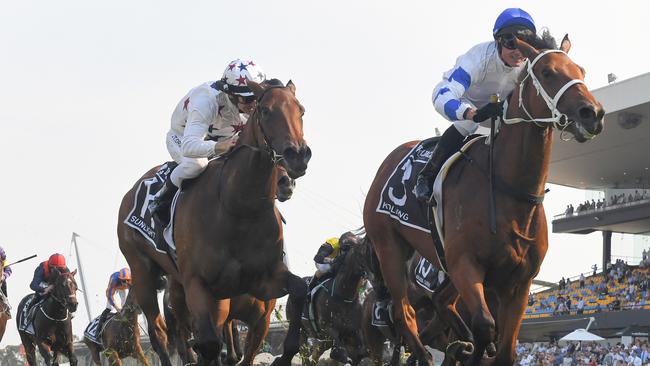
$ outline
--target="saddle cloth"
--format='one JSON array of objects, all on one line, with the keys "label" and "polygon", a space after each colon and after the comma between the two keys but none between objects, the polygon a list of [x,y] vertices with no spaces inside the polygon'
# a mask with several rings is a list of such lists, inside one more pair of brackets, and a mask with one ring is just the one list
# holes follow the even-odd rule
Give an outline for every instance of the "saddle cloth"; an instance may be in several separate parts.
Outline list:
[{"label": "saddle cloth", "polygon": [[[164,230],[157,230],[156,223],[148,208],[150,202],[158,191],[163,187],[165,181],[172,171],[178,164],[172,161],[161,165],[159,169],[153,177],[141,181],[136,191],[133,209],[129,213],[124,221],[125,224],[133,228],[143,235],[156,251],[170,255],[172,259],[176,259],[175,252],[176,249],[173,240],[173,214],[178,195],[181,192],[178,190],[172,202],[171,214],[169,223]],[[162,235],[157,233],[165,233]]]},{"label": "saddle cloth", "polygon": [[302,312],[302,319],[310,324],[315,333],[318,334],[320,330],[317,325],[316,318],[316,312],[314,304],[314,300],[317,293],[323,289],[326,291],[331,293],[332,281],[333,277],[329,277],[321,280],[309,293],[304,308]]},{"label": "saddle cloth", "polygon": [[437,142],[437,138],[432,138],[422,141],[412,148],[408,154],[401,160],[389,177],[382,190],[376,212],[382,213],[388,215],[402,224],[425,232],[430,233],[430,226],[427,217],[426,212],[423,208],[422,203],[418,201],[414,193],[417,176],[431,156],[433,150]]},{"label": "saddle cloth", "polygon": [[414,277],[417,284],[429,292],[433,293],[445,279],[445,273],[437,268],[425,258],[421,257],[414,271],[415,276]]},{"label": "saddle cloth", "polygon": [[34,304],[33,303],[35,296],[36,295],[32,294],[26,300],[22,309],[17,315],[18,316],[17,323],[19,324],[18,329],[23,332],[27,333],[31,335],[35,335],[33,324],[34,313],[39,306],[45,299],[41,299],[38,303]]},{"label": "saddle cloth", "polygon": [[100,316],[93,319],[88,325],[84,331],[84,336],[94,343],[95,343],[101,346],[103,345],[102,342],[101,337],[104,330],[107,325],[117,313],[111,313],[103,324],[100,330],[99,324]]}]

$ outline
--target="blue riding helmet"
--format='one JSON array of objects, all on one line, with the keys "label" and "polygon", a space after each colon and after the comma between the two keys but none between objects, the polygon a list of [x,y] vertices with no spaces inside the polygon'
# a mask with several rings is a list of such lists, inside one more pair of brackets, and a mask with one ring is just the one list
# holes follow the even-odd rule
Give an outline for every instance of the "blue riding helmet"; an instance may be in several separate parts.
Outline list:
[{"label": "blue riding helmet", "polygon": [[505,28],[514,27],[512,26],[521,27],[531,30],[534,33],[536,33],[536,28],[535,23],[531,15],[525,11],[519,8],[506,8],[497,18],[493,30],[493,35],[496,37],[499,32]]}]

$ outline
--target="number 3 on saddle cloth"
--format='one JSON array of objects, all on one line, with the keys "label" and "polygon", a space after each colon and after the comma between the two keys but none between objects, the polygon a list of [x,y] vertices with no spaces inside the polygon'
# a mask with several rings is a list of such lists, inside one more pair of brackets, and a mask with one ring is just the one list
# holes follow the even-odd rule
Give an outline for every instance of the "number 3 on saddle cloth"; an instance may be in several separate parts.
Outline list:
[{"label": "number 3 on saddle cloth", "polygon": [[136,191],[133,208],[123,222],[141,233],[146,240],[151,244],[156,251],[169,255],[173,262],[176,263],[176,249],[173,240],[173,224],[174,210],[178,196],[181,190],[177,191],[171,205],[171,209],[167,212],[159,212],[160,218],[154,218],[149,211],[149,203],[154,197],[157,192],[163,187],[166,180],[173,170],[178,164],[173,161],[161,165],[159,169],[153,177],[141,181]]}]

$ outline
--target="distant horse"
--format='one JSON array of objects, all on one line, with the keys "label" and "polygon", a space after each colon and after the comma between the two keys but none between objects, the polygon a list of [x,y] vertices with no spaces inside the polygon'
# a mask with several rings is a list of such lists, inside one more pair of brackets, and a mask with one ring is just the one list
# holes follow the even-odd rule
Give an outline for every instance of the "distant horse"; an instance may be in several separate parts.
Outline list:
[{"label": "distant horse", "polygon": [[138,316],[141,312],[135,300],[135,296],[129,292],[123,308],[116,314],[106,321],[101,337],[102,346],[85,337],[83,340],[87,346],[96,365],[101,366],[100,353],[101,351],[111,359],[111,365],[122,365],[121,359],[129,356],[135,358],[146,366],[150,365],[143,352],[140,342],[140,334],[138,322]]},{"label": "distant horse", "polygon": [[[334,277],[328,280],[325,287],[315,293],[311,305],[314,310],[314,324],[309,320],[303,318],[302,323],[303,335],[301,345],[307,349],[311,348],[308,338],[333,341],[331,358],[343,363],[357,364],[366,353],[360,331],[361,325],[361,305],[359,299],[359,288],[365,278],[366,266],[370,244],[366,243],[358,235],[348,232],[341,236],[340,240],[342,251],[334,266]],[[325,349],[319,346],[321,342],[314,342],[315,347],[308,352],[311,356],[307,363],[315,365]],[[293,318],[302,313],[303,308],[297,308],[290,302],[286,308],[288,318]],[[343,253],[344,248],[349,248]]]},{"label": "distant horse", "polygon": [[[528,43],[515,39],[516,46],[529,61],[514,92],[508,97],[505,122],[493,144],[497,235],[491,233],[489,221],[488,148],[485,144],[474,144],[460,161],[450,168],[443,188],[444,222],[443,236],[446,260],[451,281],[436,301],[439,314],[461,340],[448,345],[446,362],[473,356],[469,364],[478,364],[486,349],[496,365],[512,365],[514,361],[514,346],[521,322],[531,281],[538,272],[547,249],[547,224],[541,200],[548,174],[552,141],[552,127],[556,126],[572,133],[577,141],[583,142],[602,132],[604,110],[582,82],[584,71],[566,56],[571,44],[566,35],[557,51],[552,43],[538,37]],[[419,361],[432,365],[431,358],[418,337],[415,313],[407,298],[406,261],[415,249],[434,264],[440,265],[429,234],[403,225],[387,216],[375,211],[385,182],[397,165],[417,142],[411,142],[398,147],[388,156],[379,169],[367,196],[364,209],[364,221],[367,233],[376,251],[385,283],[393,298],[396,327]],[[471,314],[470,330],[454,307],[460,294]],[[485,299],[485,289],[494,291],[498,304],[496,323]]]},{"label": "distant horse", "polygon": [[[59,352],[67,357],[71,366],[77,366],[77,360],[73,348],[73,338],[71,321],[72,315],[77,309],[78,303],[76,297],[77,285],[74,277],[77,271],[69,272],[61,272],[56,268],[52,268],[49,283],[54,288],[40,305],[36,305],[33,322],[34,335],[19,330],[19,334],[24,347],[27,360],[30,366],[37,366],[35,350],[36,345],[47,366],[58,365],[58,358]],[[19,304],[17,312],[22,314],[27,300],[35,295],[31,294],[24,297]],[[16,316],[19,329],[21,316]]]},{"label": "distant horse", "polygon": [[[251,366],[255,356],[261,347],[268,331],[271,316],[276,302],[275,298],[264,302],[247,294],[243,294],[230,299],[230,304],[228,317],[223,327],[227,352],[226,361],[228,365],[237,364],[242,354],[239,344],[239,337],[234,320],[239,320],[245,323],[248,327],[243,355],[243,359],[238,364],[242,366]],[[175,339],[175,346],[183,363],[191,363],[197,361],[188,343],[191,331],[188,320],[189,314],[182,307],[184,293],[178,283],[171,281],[165,295],[164,306],[166,310],[165,317],[168,328],[168,339]]]},{"label": "distant horse", "polygon": [[[222,328],[229,312],[229,298],[248,293],[265,302],[291,293],[298,306],[302,306],[307,290],[303,280],[288,271],[284,258],[281,216],[273,203],[276,195],[277,165],[284,167],[289,177],[295,179],[305,174],[312,153],[303,138],[302,119],[304,109],[295,97],[295,86],[291,81],[284,87],[264,86],[248,81],[257,99],[257,106],[250,116],[234,149],[224,158],[211,161],[205,171],[197,178],[184,184],[175,208],[174,235],[178,259],[176,268],[167,255],[158,252],[137,232],[122,222],[133,205],[135,192],[140,181],[154,175],[155,168],[145,174],[123,198],[119,213],[118,232],[120,247],[131,268],[137,300],[147,319],[152,346],[160,357],[163,366],[170,366],[164,322],[159,312],[156,291],[160,276],[167,273],[181,283],[185,293],[183,308],[189,309],[196,349],[201,365],[213,360],[218,362],[223,339]],[[298,348],[299,328],[299,317],[290,325],[284,346],[288,352]],[[282,365],[289,365],[290,359],[283,357],[275,361]]]}]

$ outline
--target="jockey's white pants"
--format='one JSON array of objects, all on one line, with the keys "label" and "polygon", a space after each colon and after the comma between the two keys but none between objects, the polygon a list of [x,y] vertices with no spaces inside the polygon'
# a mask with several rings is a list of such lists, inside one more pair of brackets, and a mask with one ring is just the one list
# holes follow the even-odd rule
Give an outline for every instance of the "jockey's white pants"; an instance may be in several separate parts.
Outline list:
[{"label": "jockey's white pants", "polygon": [[[115,292],[119,295],[120,299],[120,306],[123,307],[126,300],[126,291],[124,290],[118,290]],[[106,309],[108,309],[112,312],[118,312],[119,310],[117,309],[112,305],[108,299],[107,300]]]},{"label": "jockey's white pants", "polygon": [[166,142],[167,148],[173,160],[179,164],[172,172],[170,178],[171,181],[175,186],[180,188],[183,180],[195,178],[201,174],[206,168],[208,164],[208,158],[190,158],[182,156],[181,143],[181,136],[176,135],[171,129],[167,134]]},{"label": "jockey's white pants", "polygon": [[476,132],[479,127],[479,124],[474,122],[471,120],[459,120],[453,122],[454,127],[465,137],[472,134]]},{"label": "jockey's white pants", "polygon": [[324,264],[319,263],[315,263],[317,270],[316,274],[314,275],[318,278],[327,273],[331,272],[332,268],[332,265],[328,263],[322,263]]}]

